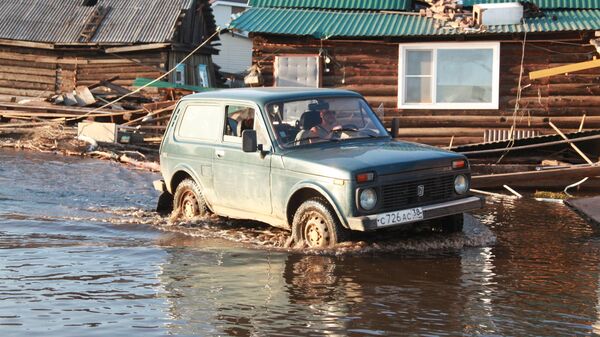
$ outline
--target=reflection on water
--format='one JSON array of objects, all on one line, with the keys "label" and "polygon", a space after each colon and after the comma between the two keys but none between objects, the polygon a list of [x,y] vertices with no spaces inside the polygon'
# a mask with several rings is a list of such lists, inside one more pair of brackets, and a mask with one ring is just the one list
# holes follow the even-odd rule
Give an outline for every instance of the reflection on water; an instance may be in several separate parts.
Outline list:
[{"label": "reflection on water", "polygon": [[16,152],[0,152],[0,336],[121,336],[125,335],[246,336],[391,336],[396,335],[479,336],[588,336],[600,333],[600,238],[589,226],[563,205],[526,200],[490,200],[486,209],[474,214],[498,237],[493,245],[485,228],[472,226],[456,237],[423,236],[391,239],[379,244],[367,242],[350,254],[303,254],[274,248],[282,233],[264,226],[220,219],[207,219],[178,227],[166,226],[166,220],[150,212],[156,197],[150,183],[156,175],[129,171],[111,163]]}]

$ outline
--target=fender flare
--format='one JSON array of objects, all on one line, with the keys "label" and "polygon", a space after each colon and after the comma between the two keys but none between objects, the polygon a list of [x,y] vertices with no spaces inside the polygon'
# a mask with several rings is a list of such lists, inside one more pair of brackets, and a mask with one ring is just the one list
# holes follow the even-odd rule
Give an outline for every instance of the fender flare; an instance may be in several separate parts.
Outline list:
[{"label": "fender flare", "polygon": [[[343,227],[348,228],[348,223],[346,218],[340,211],[340,206],[331,195],[324,187],[317,183],[313,182],[301,181],[293,186],[290,193],[287,198],[286,203],[286,209],[285,207],[286,215],[290,206],[290,202],[294,194],[300,190],[306,188],[312,189],[316,191],[324,197],[331,206]],[[290,229],[292,224],[289,223]],[[287,215],[286,218],[287,221]]]}]

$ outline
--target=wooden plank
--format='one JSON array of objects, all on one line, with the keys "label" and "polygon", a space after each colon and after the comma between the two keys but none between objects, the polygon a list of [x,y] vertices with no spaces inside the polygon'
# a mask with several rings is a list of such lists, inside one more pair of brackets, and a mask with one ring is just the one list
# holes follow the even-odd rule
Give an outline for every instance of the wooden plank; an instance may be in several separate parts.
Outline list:
[{"label": "wooden plank", "polygon": [[54,76],[50,76],[30,75],[20,74],[8,73],[0,72],[0,80],[9,80],[21,82],[30,82],[39,83],[54,84],[56,80]]},{"label": "wooden plank", "polygon": [[[13,103],[0,103],[0,108],[9,111],[21,111],[44,112],[52,112],[67,113],[84,114],[96,109],[90,108],[69,107],[63,106],[53,105],[46,103],[46,105],[25,105]],[[104,110],[97,110],[98,113],[106,112],[109,113],[114,111],[106,109]],[[144,111],[142,110],[132,110],[131,112]]]},{"label": "wooden plank", "polygon": [[6,88],[0,87],[0,94],[9,95],[19,96],[32,97],[49,97],[55,94],[55,92],[53,91],[35,90],[19,89],[11,88]]},{"label": "wooden plank", "polygon": [[54,44],[46,43],[35,42],[23,41],[12,40],[0,39],[0,45],[31,48],[42,49],[50,49],[50,50],[54,49]]},{"label": "wooden plank", "polygon": [[[592,136],[580,137],[567,140],[563,140],[547,142],[537,144],[533,144],[520,146],[515,146],[510,148],[510,151],[524,150],[556,145],[562,145],[571,142],[580,142],[592,140],[600,140],[600,135],[594,135]],[[500,148],[483,150],[469,151],[459,152],[465,155],[478,155],[483,154],[502,153],[507,151],[507,148],[504,147]]]},{"label": "wooden plank", "polygon": [[131,46],[119,47],[106,48],[105,51],[107,53],[117,53],[128,52],[148,50],[162,49],[170,46],[170,43],[154,43],[152,44],[135,45]]},{"label": "wooden plank", "polygon": [[572,142],[569,139],[564,133],[560,131],[560,129],[555,126],[552,122],[549,122],[549,124],[564,140],[568,141],[571,147],[589,164],[591,165],[595,164]]},{"label": "wooden plank", "polygon": [[12,80],[0,80],[0,87],[14,88],[25,89],[44,90],[53,91],[56,86],[52,83],[53,84],[47,83],[25,82],[16,81]]},{"label": "wooden plank", "polygon": [[600,59],[571,64],[542,70],[535,71],[529,72],[529,79],[536,79],[553,76],[554,75],[565,74],[574,72],[593,68],[600,67]]},{"label": "wooden plank", "polygon": [[0,73],[24,74],[35,75],[48,76],[52,76],[52,77],[56,76],[56,69],[46,69],[36,68],[34,64],[30,64],[29,67],[24,67],[4,66],[0,66]]},{"label": "wooden plank", "polygon": [[23,61],[41,63],[76,64],[86,63],[87,61],[83,60],[79,60],[74,58],[60,58],[49,56],[38,55],[32,54],[25,54],[5,52],[0,52],[0,59]]},{"label": "wooden plank", "polygon": [[30,112],[7,110],[0,110],[0,116],[4,116],[5,118],[18,117],[27,117],[50,118],[67,118],[90,117],[104,117],[121,116],[126,114],[130,114],[135,112],[138,110],[126,110],[115,112],[108,112],[80,113],[64,113],[54,112],[50,113],[36,112]]},{"label": "wooden plank", "polygon": [[508,184],[511,186],[520,186],[519,183],[528,183],[528,187],[533,183],[539,182],[540,186],[543,187],[543,181],[552,180],[559,180],[565,182],[565,186],[573,182],[586,177],[600,176],[600,165],[574,166],[556,169],[510,173],[473,176],[471,182],[473,188],[499,188],[504,184]]}]

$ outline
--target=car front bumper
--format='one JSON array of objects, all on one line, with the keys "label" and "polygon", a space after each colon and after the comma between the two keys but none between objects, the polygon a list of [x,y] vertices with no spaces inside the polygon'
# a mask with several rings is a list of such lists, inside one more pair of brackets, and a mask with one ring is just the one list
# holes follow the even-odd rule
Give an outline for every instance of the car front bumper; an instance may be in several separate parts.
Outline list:
[{"label": "car front bumper", "polygon": [[352,217],[347,218],[348,225],[350,229],[358,231],[369,231],[383,228],[398,227],[417,222],[424,221],[469,211],[482,208],[484,203],[484,198],[474,196],[470,196],[464,198],[420,207],[423,212],[423,219],[405,222],[383,227],[378,227],[377,222],[377,218],[379,214],[375,214],[366,216]]}]

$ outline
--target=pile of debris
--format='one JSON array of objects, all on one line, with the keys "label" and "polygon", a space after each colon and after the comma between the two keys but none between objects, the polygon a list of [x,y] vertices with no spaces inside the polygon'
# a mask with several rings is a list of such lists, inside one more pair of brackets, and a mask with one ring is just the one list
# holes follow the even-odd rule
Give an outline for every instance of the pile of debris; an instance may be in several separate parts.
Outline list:
[{"label": "pile of debris", "polygon": [[175,106],[176,100],[192,91],[179,89],[161,88],[156,96],[151,96],[144,93],[135,93],[128,89],[113,83],[118,77],[114,77],[89,86],[79,86],[72,92],[56,95],[46,101],[25,100],[20,102],[0,102],[0,147],[7,147],[73,155],[92,156],[124,162],[147,169],[158,170],[158,164],[149,161],[157,161],[158,147]]},{"label": "pile of debris", "polygon": [[[434,27],[437,29],[441,28],[456,29],[463,31],[480,31],[485,30],[484,22],[481,18],[482,14],[486,9],[476,8],[484,5],[477,5],[471,10],[465,8],[460,0],[423,0],[421,1],[429,6],[418,11],[421,16],[435,19]],[[545,15],[535,3],[528,1],[515,1],[514,2],[522,6],[521,11],[522,17],[527,18],[541,17]],[[520,19],[517,18],[514,22],[498,23],[499,24],[517,24]],[[491,6],[500,4],[501,3],[491,5]],[[478,14],[480,17],[478,20]]]},{"label": "pile of debris", "polygon": [[100,107],[118,99],[120,102],[111,104],[108,108],[115,110],[134,110],[139,109],[139,104],[152,102],[154,100],[150,97],[147,97],[139,93],[134,93],[130,90],[113,82],[119,79],[119,75],[108,79],[103,80],[89,86],[79,86],[72,92],[67,92],[52,97],[48,100],[57,105],[88,107]]},{"label": "pile of debris", "polygon": [[447,27],[457,29],[474,29],[475,25],[475,21],[471,12],[464,10],[462,4],[460,4],[455,0],[424,0],[430,6],[427,8],[420,9],[420,15],[426,17],[436,19],[435,28]]}]

